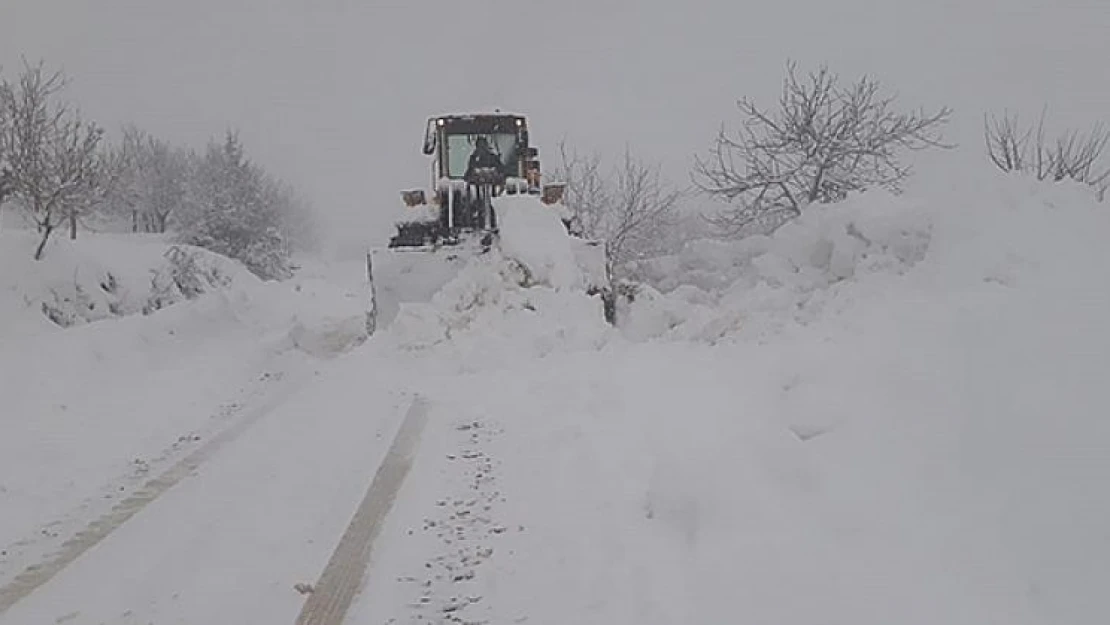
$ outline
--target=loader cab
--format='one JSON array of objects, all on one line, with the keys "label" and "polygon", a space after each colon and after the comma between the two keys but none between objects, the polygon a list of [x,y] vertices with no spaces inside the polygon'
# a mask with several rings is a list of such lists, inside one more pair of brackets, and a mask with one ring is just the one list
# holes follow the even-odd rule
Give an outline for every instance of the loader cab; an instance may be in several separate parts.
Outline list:
[{"label": "loader cab", "polygon": [[524,180],[533,177],[538,181],[539,165],[537,150],[530,146],[526,118],[518,115],[496,113],[480,115],[456,115],[435,117],[428,119],[423,148],[424,155],[434,156],[432,165],[433,187],[438,180],[463,180],[472,155],[482,138],[500,163],[500,173],[506,178]]}]

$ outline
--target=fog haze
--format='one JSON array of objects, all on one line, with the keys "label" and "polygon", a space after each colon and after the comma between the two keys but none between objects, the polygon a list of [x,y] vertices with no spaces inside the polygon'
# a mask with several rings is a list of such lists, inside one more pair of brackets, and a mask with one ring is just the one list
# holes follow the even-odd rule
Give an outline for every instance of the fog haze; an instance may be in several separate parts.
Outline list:
[{"label": "fog haze", "polygon": [[907,107],[951,105],[957,114],[948,135],[968,149],[962,158],[981,158],[978,132],[984,111],[1014,110],[1033,116],[1047,103],[1056,122],[1086,126],[1106,114],[1105,60],[1110,52],[1110,10],[1103,1],[904,0],[616,2],[608,0],[531,3],[488,0],[379,2],[336,0],[193,0],[189,2],[4,0],[0,13],[0,63],[8,75],[19,69],[20,55],[65,69],[73,82],[68,94],[87,115],[113,130],[128,121],[174,141],[198,146],[230,126],[239,129],[251,156],[301,189],[342,242],[353,245],[383,233],[374,207],[397,204],[399,189],[428,184],[428,168],[419,148],[424,119],[434,113],[500,107],[529,114],[542,157],[550,166],[556,141],[564,137],[583,149],[617,153],[627,144],[643,157],[661,162],[675,182],[684,183],[694,155],[705,151],[722,121],[735,122],[735,99],[747,94],[769,104],[777,94],[785,60],[793,57],[806,69],[824,61],[847,79],[870,72],[898,91]]}]

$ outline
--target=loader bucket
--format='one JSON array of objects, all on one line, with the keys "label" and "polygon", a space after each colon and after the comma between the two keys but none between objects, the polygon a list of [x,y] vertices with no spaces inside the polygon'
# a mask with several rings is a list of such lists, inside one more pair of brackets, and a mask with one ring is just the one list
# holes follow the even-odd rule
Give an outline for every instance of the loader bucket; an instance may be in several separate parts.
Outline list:
[{"label": "loader bucket", "polygon": [[367,334],[371,335],[389,326],[404,305],[429,302],[440,289],[458,275],[475,252],[465,248],[454,251],[448,248],[387,248],[371,250],[367,255],[368,302],[366,318]]}]

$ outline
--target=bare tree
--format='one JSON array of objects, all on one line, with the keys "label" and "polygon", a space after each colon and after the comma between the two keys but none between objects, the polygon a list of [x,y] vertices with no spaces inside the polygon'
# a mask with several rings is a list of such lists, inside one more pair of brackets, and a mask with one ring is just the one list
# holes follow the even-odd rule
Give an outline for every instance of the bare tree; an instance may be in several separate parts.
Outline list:
[{"label": "bare tree", "polygon": [[110,202],[113,214],[130,219],[132,232],[144,232],[163,233],[167,231],[171,216],[186,204],[191,161],[190,154],[186,149],[176,147],[132,125],[125,125],[120,143],[110,149],[121,168],[119,180]]},{"label": "bare tree", "polygon": [[628,261],[661,252],[668,229],[675,227],[677,220],[676,209],[683,192],[670,186],[662,180],[659,165],[651,165],[636,157],[626,150],[616,172],[612,207],[603,221],[605,234],[607,257],[610,261],[610,269],[615,273],[618,266]]},{"label": "bare tree", "polygon": [[[7,146],[3,138],[8,135],[9,123],[7,107],[2,105],[4,101],[0,100],[0,211],[2,211],[4,203],[12,191],[12,173],[8,164]],[[2,66],[0,66],[0,76],[2,76]],[[0,83],[0,89],[2,89],[2,83]]]},{"label": "bare tree", "polygon": [[80,211],[89,205],[99,179],[102,162],[97,151],[103,132],[95,123],[84,121],[77,112],[64,103],[53,103],[52,99],[66,84],[61,72],[45,74],[41,63],[36,66],[26,65],[16,85],[0,81],[0,105],[8,122],[0,137],[0,153],[5,153],[8,163],[11,195],[32,220],[42,237],[34,255],[36,261],[41,259],[50,236],[67,219],[70,223],[72,236],[76,236],[76,222]]},{"label": "bare tree", "polygon": [[246,156],[246,151],[236,132],[228,130],[223,142],[212,141],[198,163],[190,182],[188,209],[179,216],[178,242],[199,246],[240,261],[250,270],[263,279],[284,279],[292,275],[291,257],[293,250],[287,231],[285,219],[291,207],[301,207],[286,195],[290,188],[279,183]]},{"label": "bare tree", "polygon": [[618,165],[610,175],[602,170],[602,159],[596,154],[585,156],[569,153],[564,141],[560,146],[561,161],[556,167],[555,175],[565,181],[564,202],[571,214],[570,232],[584,237],[603,241],[609,275],[618,276],[622,265],[631,260],[658,252],[668,229],[676,224],[676,214],[682,191],[672,187],[663,180],[658,165],[651,165],[636,157],[627,149]]},{"label": "bare tree", "polygon": [[1036,125],[1023,129],[1016,114],[1006,114],[1001,120],[984,114],[984,136],[988,157],[1001,171],[1008,172],[1029,173],[1039,180],[1051,180],[1057,182],[1067,179],[1091,185],[1101,200],[1110,184],[1110,165],[1100,165],[1101,158],[1110,138],[1110,132],[1098,122],[1084,134],[1070,129],[1051,141],[1046,138],[1045,121],[1047,109],[1043,109]]},{"label": "bare tree", "polygon": [[101,148],[96,151],[93,171],[86,181],[85,192],[79,195],[72,204],[67,213],[70,227],[70,239],[76,239],[78,222],[92,229],[83,219],[88,216],[101,216],[111,208],[123,185],[127,174],[128,162],[120,152]]},{"label": "bare tree", "polygon": [[2,207],[10,192],[11,188],[11,174],[10,170],[6,168],[0,168],[0,207]]},{"label": "bare tree", "polygon": [[[2,100],[0,100],[0,212],[2,212],[4,203],[12,191],[12,173],[8,165],[8,159],[6,151],[6,143],[3,139],[8,133],[9,124],[7,112],[7,107],[2,105]],[[0,67],[0,74],[2,74],[2,67]]]},{"label": "bare tree", "polygon": [[563,203],[570,210],[571,218],[567,226],[571,233],[577,236],[596,236],[600,229],[600,222],[611,203],[609,182],[602,170],[602,160],[599,154],[580,155],[576,151],[572,152],[564,140],[559,143],[560,162],[556,166],[552,175],[565,183]]},{"label": "bare tree", "polygon": [[756,231],[770,231],[801,214],[807,204],[837,202],[852,192],[878,187],[897,192],[913,170],[899,159],[901,151],[953,146],[943,144],[939,128],[948,121],[952,111],[945,106],[933,113],[895,111],[895,97],[881,94],[879,81],[866,76],[845,87],[838,85],[838,78],[823,66],[800,81],[794,63],[789,61],[777,112],[764,111],[746,97],[737,102],[745,123],[737,137],[730,137],[723,126],[708,157],[695,160],[695,184],[704,192],[733,204],[711,220],[729,236]]}]

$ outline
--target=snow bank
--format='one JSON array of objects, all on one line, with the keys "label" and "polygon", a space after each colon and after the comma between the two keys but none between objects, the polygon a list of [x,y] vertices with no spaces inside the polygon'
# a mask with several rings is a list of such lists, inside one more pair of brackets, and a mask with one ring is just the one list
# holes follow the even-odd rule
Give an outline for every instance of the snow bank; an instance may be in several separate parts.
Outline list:
[{"label": "snow bank", "polygon": [[[302,271],[293,279],[279,283],[263,283],[239,263],[199,247],[171,244],[159,235],[86,234],[75,241],[60,238],[52,242],[41,262],[31,256],[38,239],[24,230],[0,233],[0,343],[135,315],[148,315],[216,293],[235,306],[235,314],[252,315],[250,323],[270,326],[289,333],[293,344],[315,355],[332,355],[344,352],[365,338],[365,284],[350,285],[345,289],[332,284],[324,267],[315,268],[315,273]],[[176,323],[165,317],[164,324]]]},{"label": "snow bank", "polygon": [[[642,334],[677,338],[708,319],[736,319],[729,343],[705,353],[718,364],[688,362],[670,373],[676,388],[691,385],[677,369],[695,370],[736,387],[731,395],[703,388],[678,421],[649,411],[662,397],[637,404],[653,462],[644,496],[666,512],[656,518],[677,543],[694,540],[683,556],[690,565],[679,578],[698,580],[684,600],[686,622],[722,622],[740,606],[745,617],[757,622],[934,623],[1086,623],[1106,620],[1100,580],[1110,579],[1110,543],[1104,540],[1110,509],[1101,493],[1110,470],[1110,423],[1103,381],[1110,378],[1110,288],[1109,214],[1083,187],[987,177],[984,184],[910,203],[878,194],[815,214],[775,237],[737,246],[712,245],[663,261],[688,272],[650,295],[638,311],[657,323]],[[736,285],[707,283],[711,266],[736,276]]]},{"label": "snow bank", "polygon": [[625,335],[638,340],[665,336],[673,339],[715,341],[739,332],[761,334],[781,327],[785,320],[805,323],[817,317],[823,306],[836,299],[845,284],[896,279],[925,258],[933,236],[934,221],[944,215],[915,202],[883,192],[871,192],[838,204],[817,206],[770,236],[753,237],[733,242],[710,240],[693,241],[678,255],[640,262],[632,268],[644,284],[639,295],[622,312]]},{"label": "snow bank", "polygon": [[[999,177],[987,171],[979,183],[913,200],[879,191],[858,195],[842,203],[816,207],[768,237],[755,237],[733,242],[710,240],[693,241],[680,254],[640,262],[633,267],[641,284],[632,302],[623,302],[618,316],[624,336],[634,340],[694,340],[712,344],[742,337],[771,339],[788,326],[808,324],[854,305],[854,300],[909,287],[939,291],[980,288],[983,282],[1010,287],[1048,264],[1031,258],[1046,247],[1071,256],[1086,249],[1067,243],[1090,232],[1105,232],[1098,216],[1104,209],[1081,184],[1044,185],[1027,179]],[[1078,224],[1088,229],[1077,233]]]},{"label": "snow bank", "polygon": [[75,241],[59,238],[52,241],[40,262],[32,258],[38,238],[33,233],[13,230],[0,233],[0,338],[55,330],[135,314],[146,314],[234,284],[253,284],[259,281],[238,263],[200,248],[169,244],[161,236],[85,234]]}]

